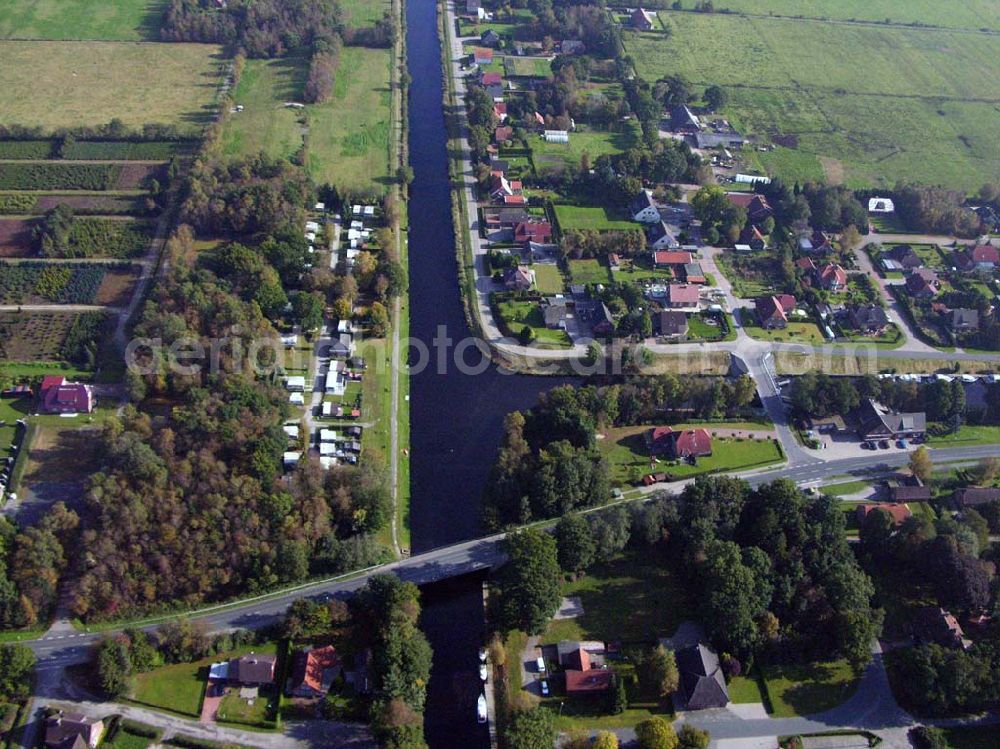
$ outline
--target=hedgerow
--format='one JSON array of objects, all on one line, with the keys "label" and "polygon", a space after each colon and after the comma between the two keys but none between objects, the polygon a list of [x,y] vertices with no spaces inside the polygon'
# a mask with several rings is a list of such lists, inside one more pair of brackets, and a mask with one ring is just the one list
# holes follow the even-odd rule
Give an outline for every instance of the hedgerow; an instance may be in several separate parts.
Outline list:
[{"label": "hedgerow", "polygon": [[54,162],[40,163],[0,163],[0,190],[52,190],[57,189],[106,190],[112,188],[118,177],[121,167],[113,164],[85,164]]}]

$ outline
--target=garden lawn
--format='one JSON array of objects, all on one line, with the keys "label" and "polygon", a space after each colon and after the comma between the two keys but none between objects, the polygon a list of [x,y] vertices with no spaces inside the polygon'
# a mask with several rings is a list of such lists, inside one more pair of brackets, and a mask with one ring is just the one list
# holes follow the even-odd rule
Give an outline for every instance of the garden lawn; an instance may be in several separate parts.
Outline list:
[{"label": "garden lawn", "polygon": [[731,702],[738,704],[749,704],[762,703],[763,699],[760,688],[755,678],[751,678],[741,676],[730,679],[727,685]]},{"label": "garden lawn", "polygon": [[156,40],[161,17],[166,5],[166,0],[117,0],[100,3],[89,0],[5,0],[0,6],[0,38],[71,40],[75,39],[121,41]]},{"label": "garden lawn", "polygon": [[[0,125],[38,126],[46,130],[68,127],[105,124],[115,117],[134,128],[151,122],[173,124],[193,134],[211,121],[222,68],[221,49],[218,45],[104,42],[76,43],[72,42],[0,41]],[[146,71],[156,71],[156,75],[146,75]]]},{"label": "garden lawn", "polygon": [[350,26],[357,27],[374,25],[384,14],[390,10],[390,2],[386,0],[342,0],[339,4],[345,14],[346,23]]},{"label": "garden lawn", "polygon": [[765,681],[772,708],[771,716],[780,718],[813,715],[834,708],[847,700],[856,689],[858,681],[846,659],[823,663],[768,666],[764,669]]},{"label": "garden lawn", "polygon": [[554,207],[561,231],[565,231],[573,229],[606,231],[640,229],[640,225],[627,219],[624,215],[617,215],[607,207],[591,206],[581,206],[557,204]]},{"label": "garden lawn", "polygon": [[135,676],[133,689],[130,700],[135,703],[183,715],[199,717],[201,702],[207,679],[208,667],[213,663],[227,660],[252,651],[261,654],[276,654],[276,647],[274,643],[266,643],[237,651],[221,654],[190,663],[168,665]]},{"label": "garden lawn", "polygon": [[609,284],[611,279],[609,268],[603,265],[596,259],[583,259],[579,260],[569,260],[568,263],[572,284]]},{"label": "garden lawn", "polygon": [[582,155],[586,153],[592,162],[603,154],[617,154],[638,146],[641,142],[639,129],[636,123],[628,121],[621,132],[612,132],[588,130],[572,131],[569,135],[569,143],[549,143],[540,135],[529,136],[528,143],[534,154],[536,168],[541,169],[545,160],[561,160],[567,165],[575,167],[579,166]]},{"label": "garden lawn", "polygon": [[822,492],[834,497],[847,496],[861,492],[870,487],[870,483],[865,481],[849,481],[821,487]]},{"label": "garden lawn", "polygon": [[[646,426],[626,427],[606,430],[604,439],[598,440],[598,449],[608,462],[612,484],[618,486],[638,482],[645,474],[662,472],[670,474],[677,480],[702,474],[739,471],[779,462],[784,459],[782,451],[773,439],[762,440],[713,437],[713,455],[698,459],[694,465],[681,461],[676,462],[662,459],[651,464],[647,450],[645,436],[650,427]],[[723,429],[764,428],[753,425],[718,423],[691,425],[702,426],[710,431]]]},{"label": "garden lawn", "polygon": [[[1000,97],[1000,79],[996,75],[994,62],[1000,54],[1000,35],[978,33],[971,44],[969,32],[867,24],[833,24],[815,20],[766,17],[764,9],[754,9],[760,16],[659,11],[673,29],[669,37],[625,32],[626,53],[635,59],[639,75],[652,82],[669,73],[686,77],[697,90],[713,84],[722,86],[730,96],[724,112],[739,131],[766,139],[780,139],[780,144],[795,153],[773,152],[757,160],[772,173],[791,181],[815,174],[818,160],[825,178],[852,186],[891,186],[901,179],[971,190],[1000,176],[1000,152],[995,147],[1000,130],[990,103]],[[819,37],[825,41],[818,49],[812,42]]]},{"label": "garden lawn", "polygon": [[562,595],[580,597],[584,612],[581,616],[571,619],[553,620],[541,638],[543,644],[555,643],[563,639],[617,641],[654,644],[658,638],[672,635],[681,622],[693,616],[693,610],[682,585],[665,561],[646,554],[627,554],[607,563],[592,566],[585,575],[562,586]]},{"label": "garden lawn", "polygon": [[508,77],[533,77],[546,78],[552,75],[551,63],[547,59],[541,58],[505,57],[504,62],[505,72]]},{"label": "garden lawn", "polygon": [[531,266],[535,273],[536,286],[539,292],[543,294],[561,294],[564,290],[564,283],[562,275],[557,265],[553,264],[544,264],[541,263]]},{"label": "garden lawn", "polygon": [[534,345],[544,348],[568,348],[573,344],[565,330],[552,330],[545,326],[543,313],[540,306],[534,302],[508,300],[499,302],[497,306],[500,316],[504,321],[510,333],[514,336],[518,336],[524,327],[532,328],[536,336]]},{"label": "garden lawn", "polygon": [[390,50],[346,46],[341,51],[332,98],[324,104],[307,107],[309,130],[309,172],[317,183],[332,183],[342,190],[373,190],[383,193],[389,181],[389,142],[391,127]]},{"label": "garden lawn", "polygon": [[768,330],[755,325],[746,325],[747,318],[752,316],[754,312],[744,310],[744,329],[750,337],[762,340],[781,342],[804,343],[814,345],[822,345],[826,342],[823,334],[815,323],[809,322],[789,322],[786,328],[782,329]]},{"label": "garden lawn", "polygon": [[929,435],[927,441],[929,445],[942,447],[957,446],[987,445],[1000,443],[1000,426],[981,426],[963,425],[957,432],[938,436]]},{"label": "garden lawn", "polygon": [[275,698],[262,693],[250,704],[248,700],[242,699],[237,692],[226,695],[220,703],[217,715],[219,722],[242,724],[254,726],[267,724],[268,704]]}]

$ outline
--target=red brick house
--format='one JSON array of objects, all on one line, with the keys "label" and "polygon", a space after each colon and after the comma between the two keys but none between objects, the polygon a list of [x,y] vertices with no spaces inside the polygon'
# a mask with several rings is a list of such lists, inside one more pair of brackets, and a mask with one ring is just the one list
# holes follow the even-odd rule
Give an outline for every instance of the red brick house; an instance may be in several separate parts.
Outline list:
[{"label": "red brick house", "polygon": [[875,510],[882,510],[889,514],[892,519],[894,526],[899,526],[908,518],[912,515],[910,509],[904,504],[882,503],[864,503],[858,505],[856,512],[858,525],[863,524],[868,515]]},{"label": "red brick house", "polygon": [[847,275],[843,268],[838,264],[825,264],[817,269],[816,271],[820,286],[824,289],[835,292],[844,289],[847,284]]},{"label": "red brick house", "polygon": [[712,438],[706,428],[675,430],[670,427],[655,427],[647,433],[647,443],[651,455],[666,455],[675,459],[682,459],[712,456]]},{"label": "red brick house", "polygon": [[731,204],[747,209],[748,223],[756,224],[761,223],[769,217],[773,215],[773,211],[767,200],[764,196],[752,193],[733,192],[725,194]]},{"label": "red brick house", "polygon": [[786,328],[788,321],[788,314],[794,310],[796,305],[796,298],[791,295],[784,294],[757,299],[755,305],[758,319],[762,328],[769,330]]},{"label": "red brick house", "polygon": [[667,288],[667,293],[666,306],[670,308],[697,308],[699,303],[700,298],[699,287],[695,285],[683,284],[670,284]]},{"label": "red brick house", "polygon": [[548,243],[551,239],[553,230],[550,223],[542,221],[530,221],[520,223],[515,227],[514,238],[516,242],[525,242]]},{"label": "red brick house", "polygon": [[305,651],[300,651],[295,654],[287,692],[292,696],[309,698],[314,697],[320,697],[328,693],[332,683],[341,670],[340,658],[335,648],[331,644],[321,648],[315,648]]},{"label": "red brick house", "polygon": [[691,253],[686,251],[655,251],[653,254],[654,264],[658,266],[679,267],[692,263],[693,259]]},{"label": "red brick house", "polygon": [[88,385],[80,383],[68,382],[63,376],[49,375],[43,378],[39,393],[41,413],[53,414],[90,413],[94,407],[94,400],[92,388]]}]

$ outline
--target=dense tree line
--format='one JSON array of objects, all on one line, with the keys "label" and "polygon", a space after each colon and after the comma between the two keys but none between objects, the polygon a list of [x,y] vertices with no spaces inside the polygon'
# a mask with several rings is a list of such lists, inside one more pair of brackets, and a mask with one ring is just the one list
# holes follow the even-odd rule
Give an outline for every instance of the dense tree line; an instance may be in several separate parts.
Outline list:
[{"label": "dense tree line", "polygon": [[36,662],[35,654],[27,646],[15,644],[2,644],[0,648],[0,700],[7,702],[24,699],[30,695],[32,686],[32,679]]},{"label": "dense tree line", "polygon": [[342,25],[342,12],[337,0],[230,0],[221,8],[212,0],[171,0],[162,17],[161,37],[164,41],[183,42],[208,42],[228,45],[252,58],[277,57],[321,39],[328,39],[340,32]]},{"label": "dense tree line", "polygon": [[334,79],[339,60],[340,48],[339,37],[335,37],[333,41],[325,45],[323,50],[315,52],[311,59],[303,94],[303,98],[306,103],[321,103],[327,101],[333,93]]},{"label": "dense tree line", "polygon": [[966,196],[964,192],[935,187],[901,184],[896,187],[894,194],[896,212],[908,228],[923,232],[945,234],[963,237],[976,237],[980,228],[979,216],[964,206]]},{"label": "dense tree line", "polygon": [[372,651],[372,676],[375,698],[372,727],[381,744],[387,747],[416,749],[425,746],[423,738],[423,716],[432,658],[431,646],[417,625],[420,613],[419,589],[411,583],[404,583],[392,574],[374,576],[350,601],[354,646],[358,652],[367,648]]},{"label": "dense tree line", "polygon": [[180,219],[201,234],[214,237],[274,232],[289,224],[301,226],[304,221],[306,206],[314,202],[315,190],[305,170],[282,159],[273,159],[262,153],[245,159],[227,160],[199,159],[193,164],[189,177]]}]

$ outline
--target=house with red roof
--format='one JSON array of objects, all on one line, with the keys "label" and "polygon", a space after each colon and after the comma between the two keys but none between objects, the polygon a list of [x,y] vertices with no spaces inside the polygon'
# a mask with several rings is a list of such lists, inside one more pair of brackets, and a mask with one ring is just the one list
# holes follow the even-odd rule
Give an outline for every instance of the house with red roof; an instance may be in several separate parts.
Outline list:
[{"label": "house with red roof", "polygon": [[493,62],[494,54],[493,50],[488,48],[475,48],[473,55],[473,63],[477,65],[488,65]]},{"label": "house with red roof", "polygon": [[647,445],[651,455],[665,455],[674,459],[685,459],[703,457],[712,455],[712,439],[708,430],[703,428],[676,430],[668,426],[652,428],[647,434]]},{"label": "house with red roof", "polygon": [[509,126],[496,127],[494,134],[494,141],[499,144],[501,144],[512,139],[513,135],[513,128]]},{"label": "house with red roof", "polygon": [[756,312],[762,328],[769,330],[786,328],[788,321],[788,314],[795,310],[796,300],[792,295],[783,294],[774,296],[764,297],[757,299],[755,305]]},{"label": "house with red roof", "polygon": [[41,413],[60,414],[89,413],[93,411],[95,401],[91,386],[85,384],[67,381],[64,376],[48,375],[43,378],[39,391],[40,409]]},{"label": "house with red roof", "polygon": [[1000,249],[990,244],[976,245],[969,250],[955,252],[953,258],[956,267],[963,272],[969,272],[981,270],[988,271],[993,270],[1000,265]]},{"label": "house with red roof", "polygon": [[292,668],[286,691],[290,696],[305,698],[321,697],[327,694],[334,680],[339,676],[342,667],[339,655],[331,644],[324,647],[298,651],[294,656]]},{"label": "house with red roof", "polygon": [[497,85],[502,85],[503,81],[503,77],[501,73],[495,72],[482,72],[480,81],[481,85],[485,87]]},{"label": "house with red roof", "polygon": [[550,223],[543,221],[526,221],[520,223],[515,227],[514,236],[514,240],[521,243],[530,242],[545,244],[551,240],[553,230]]},{"label": "house with red roof", "polygon": [[699,305],[700,297],[699,287],[697,285],[685,284],[671,284],[667,286],[666,302],[666,306],[673,309],[697,309]]},{"label": "house with red roof", "polygon": [[508,115],[507,105],[506,102],[498,102],[494,104],[494,113],[501,122],[505,121]]},{"label": "house with red roof", "polygon": [[816,272],[817,278],[821,287],[829,291],[837,292],[843,290],[847,285],[847,275],[843,268],[838,264],[832,264],[828,263],[818,268]]},{"label": "house with red roof", "polygon": [[858,505],[856,510],[857,520],[859,526],[863,524],[869,514],[876,510],[881,510],[889,514],[894,526],[899,526],[908,518],[913,514],[906,504],[882,503],[864,503]]},{"label": "house with red roof", "polygon": [[693,262],[693,258],[691,253],[686,251],[654,251],[653,256],[654,264],[658,266],[675,267],[680,268]]},{"label": "house with red roof", "polygon": [[767,218],[773,215],[773,211],[765,196],[752,193],[736,192],[726,193],[727,200],[732,204],[746,209],[749,223],[757,224],[762,222]]},{"label": "house with red roof", "polygon": [[908,294],[917,299],[927,300],[931,299],[936,295],[939,288],[939,280],[935,272],[926,268],[916,268],[906,277],[905,287]]}]

